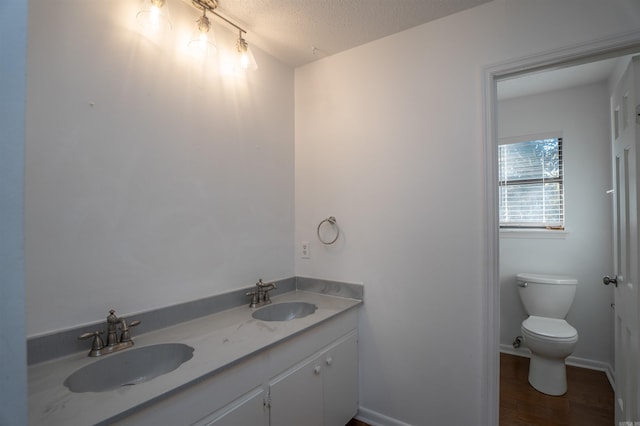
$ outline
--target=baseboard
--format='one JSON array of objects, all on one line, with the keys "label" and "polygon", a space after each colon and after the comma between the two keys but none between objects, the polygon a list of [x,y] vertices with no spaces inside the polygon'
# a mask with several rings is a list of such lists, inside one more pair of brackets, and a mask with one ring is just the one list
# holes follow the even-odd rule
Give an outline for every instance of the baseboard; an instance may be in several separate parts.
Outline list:
[{"label": "baseboard", "polygon": [[357,414],[355,418],[372,426],[411,426],[411,425],[390,417],[384,415],[376,412],[372,410],[360,406]]},{"label": "baseboard", "polygon": [[615,373],[612,366],[608,364],[608,368],[606,372],[607,377],[612,388],[615,394]]},{"label": "baseboard", "polygon": [[604,372],[613,390],[615,391],[615,377],[613,369],[611,365],[612,364],[576,357],[571,356],[567,358],[566,363],[568,365],[584,368],[600,371]]},{"label": "baseboard", "polygon": [[512,355],[525,357],[529,358],[530,356],[530,351],[526,347],[514,348],[512,345],[502,344],[500,346],[500,352],[502,353],[506,353]]},{"label": "baseboard", "polygon": [[[609,382],[613,389],[615,389],[614,385],[615,381],[614,379],[615,375],[612,367],[610,364],[598,361],[572,356],[571,356],[566,359],[566,364],[577,367],[600,371],[605,373]],[[512,345],[504,344],[500,344],[500,352],[518,356],[521,356],[529,358],[531,354],[528,348],[523,347],[514,349]]]}]

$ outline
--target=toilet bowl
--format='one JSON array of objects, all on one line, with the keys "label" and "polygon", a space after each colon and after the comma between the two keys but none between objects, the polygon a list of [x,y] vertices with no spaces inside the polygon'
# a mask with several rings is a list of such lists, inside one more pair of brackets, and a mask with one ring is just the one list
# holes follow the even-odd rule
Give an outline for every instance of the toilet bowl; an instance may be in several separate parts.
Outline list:
[{"label": "toilet bowl", "polygon": [[578,332],[565,319],[574,298],[577,280],[566,276],[522,273],[517,275],[518,293],[529,317],[522,322],[521,329],[524,343],[531,351],[528,380],[531,385],[540,392],[554,396],[563,395],[567,390],[565,359],[574,351],[578,341]]},{"label": "toilet bowl", "polygon": [[544,317],[531,316],[522,322],[521,330],[524,342],[531,352],[528,380],[531,385],[540,392],[550,395],[557,396],[565,394],[567,390],[565,359],[573,352],[578,341],[578,331],[564,320]]}]

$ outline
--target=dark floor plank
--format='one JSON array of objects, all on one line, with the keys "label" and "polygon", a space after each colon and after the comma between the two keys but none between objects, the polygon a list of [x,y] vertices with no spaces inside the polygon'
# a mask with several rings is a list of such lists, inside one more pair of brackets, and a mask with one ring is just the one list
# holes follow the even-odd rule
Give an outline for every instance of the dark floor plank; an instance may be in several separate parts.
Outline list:
[{"label": "dark floor plank", "polygon": [[349,421],[349,423],[345,426],[369,426],[368,424],[355,419],[353,419]]},{"label": "dark floor plank", "polygon": [[606,375],[602,372],[571,366],[567,366],[567,372],[568,392],[562,396],[551,396],[538,392],[528,384],[528,369],[529,359],[507,354],[500,354],[500,426],[535,426],[539,425],[550,426],[597,426],[604,425],[609,426],[614,423],[614,395]]}]

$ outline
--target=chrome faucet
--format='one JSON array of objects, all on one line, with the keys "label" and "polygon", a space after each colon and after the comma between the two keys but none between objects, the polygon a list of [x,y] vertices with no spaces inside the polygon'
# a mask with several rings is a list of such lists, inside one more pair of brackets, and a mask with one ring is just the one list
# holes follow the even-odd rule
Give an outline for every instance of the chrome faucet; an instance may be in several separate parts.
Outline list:
[{"label": "chrome faucet", "polygon": [[[140,320],[134,320],[129,325],[124,317],[119,318],[115,315],[115,311],[111,309],[107,318],[107,342],[106,346],[100,334],[104,334],[104,330],[85,333],[79,336],[78,339],[83,340],[93,337],[92,346],[88,356],[95,357],[119,351],[135,345],[131,337],[129,328],[140,324]],[[120,330],[120,336],[117,335],[118,325]]]},{"label": "chrome faucet", "polygon": [[265,304],[270,304],[271,302],[269,291],[277,288],[276,283],[264,283],[261,278],[256,284],[257,289],[253,291],[245,293],[252,298],[249,305],[250,308],[254,308],[260,305]]}]

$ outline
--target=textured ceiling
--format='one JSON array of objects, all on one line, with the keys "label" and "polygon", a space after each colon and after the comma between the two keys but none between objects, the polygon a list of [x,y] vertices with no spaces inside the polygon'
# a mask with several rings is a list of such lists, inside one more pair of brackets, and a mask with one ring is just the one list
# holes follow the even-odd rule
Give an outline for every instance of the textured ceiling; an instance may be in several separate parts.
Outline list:
[{"label": "textured ceiling", "polygon": [[229,18],[247,30],[247,41],[291,66],[296,67],[319,59],[448,15],[486,3],[491,0],[218,0],[217,12]]}]

